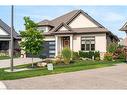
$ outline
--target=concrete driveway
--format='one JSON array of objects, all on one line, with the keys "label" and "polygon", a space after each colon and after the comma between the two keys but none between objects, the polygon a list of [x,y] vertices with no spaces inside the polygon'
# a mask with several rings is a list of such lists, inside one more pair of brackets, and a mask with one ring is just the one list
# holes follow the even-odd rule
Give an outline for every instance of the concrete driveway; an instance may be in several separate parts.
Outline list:
[{"label": "concrete driveway", "polygon": [[118,65],[110,67],[101,68],[89,70],[80,71],[67,73],[52,75],[36,77],[23,79],[14,80],[4,81],[3,82],[7,87],[7,89],[127,89],[127,64],[118,64]]},{"label": "concrete driveway", "polygon": [[[14,58],[14,66],[18,65],[27,64],[32,62],[31,59],[32,58]],[[10,59],[6,59],[4,60],[0,60],[0,68],[9,67],[10,65]],[[36,58],[34,58],[34,62],[40,61],[42,59]]]}]

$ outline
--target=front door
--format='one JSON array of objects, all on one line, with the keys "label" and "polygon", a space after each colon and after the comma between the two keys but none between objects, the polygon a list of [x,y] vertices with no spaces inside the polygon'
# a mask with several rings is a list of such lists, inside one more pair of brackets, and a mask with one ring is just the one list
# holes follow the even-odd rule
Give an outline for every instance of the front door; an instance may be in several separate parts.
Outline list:
[{"label": "front door", "polygon": [[68,35],[67,37],[63,37],[63,48],[66,47],[68,47],[69,49],[70,45],[70,37]]}]

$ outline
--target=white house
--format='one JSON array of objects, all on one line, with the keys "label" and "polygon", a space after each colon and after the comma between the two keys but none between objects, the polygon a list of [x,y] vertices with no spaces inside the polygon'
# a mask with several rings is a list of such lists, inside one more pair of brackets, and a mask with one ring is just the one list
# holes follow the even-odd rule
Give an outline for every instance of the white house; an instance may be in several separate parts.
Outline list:
[{"label": "white house", "polygon": [[113,35],[110,31],[103,26],[82,10],[74,10],[70,12],[63,15],[52,20],[44,20],[38,23],[39,24],[38,29],[44,31],[45,38],[45,42],[43,55],[47,56],[48,57],[54,57],[60,54],[63,48],[67,46],[68,47],[72,50],[76,52],[81,51],[100,51],[102,58],[103,56],[103,55],[106,51],[108,44],[114,41],[117,42],[118,40],[117,36]]},{"label": "white house", "polygon": [[[5,23],[0,19],[0,53],[6,53],[10,55],[11,51],[10,52],[11,40],[11,28]],[[18,40],[19,41],[22,39],[18,36],[20,35],[15,31],[13,32],[14,42],[14,53],[16,49],[17,51],[19,48]]]}]

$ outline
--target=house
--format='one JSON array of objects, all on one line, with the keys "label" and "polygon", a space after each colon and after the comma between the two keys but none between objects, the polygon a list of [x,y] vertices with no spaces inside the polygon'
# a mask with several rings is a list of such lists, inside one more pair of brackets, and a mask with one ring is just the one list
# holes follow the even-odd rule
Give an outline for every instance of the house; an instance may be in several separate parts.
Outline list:
[{"label": "house", "polygon": [[[11,35],[11,28],[5,23],[0,19],[0,53],[7,53],[9,56],[11,54],[10,49]],[[14,53],[18,48],[19,50],[19,46],[18,41],[21,40],[21,39],[16,31],[13,32],[14,42]]]},{"label": "house", "polygon": [[123,40],[123,38],[119,38],[119,41],[120,39],[119,45],[123,46],[127,46],[127,38],[126,36]]},{"label": "house", "polygon": [[45,39],[44,39],[45,41],[44,50],[42,54],[47,57],[54,57],[59,55],[64,47],[68,47],[73,51],[77,52],[82,51],[100,51],[101,55],[102,58],[103,56],[106,51],[107,46],[112,42],[118,42],[119,39],[114,35],[106,28],[99,23],[86,13],[82,10],[74,10],[70,12],[63,15],[52,20],[44,20],[38,23],[38,29],[44,31]]},{"label": "house", "polygon": [[126,36],[123,40],[123,44],[126,48],[127,46],[127,21],[120,30],[123,31],[125,31],[126,35]]}]

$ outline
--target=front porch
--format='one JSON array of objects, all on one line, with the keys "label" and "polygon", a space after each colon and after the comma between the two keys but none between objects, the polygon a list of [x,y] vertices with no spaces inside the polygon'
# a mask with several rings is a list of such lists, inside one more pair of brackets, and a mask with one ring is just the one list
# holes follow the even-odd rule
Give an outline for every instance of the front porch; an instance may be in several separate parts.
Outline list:
[{"label": "front porch", "polygon": [[72,51],[73,49],[73,35],[56,35],[55,38],[55,56],[61,55],[60,54],[65,46],[66,47],[67,47],[71,49]]}]

